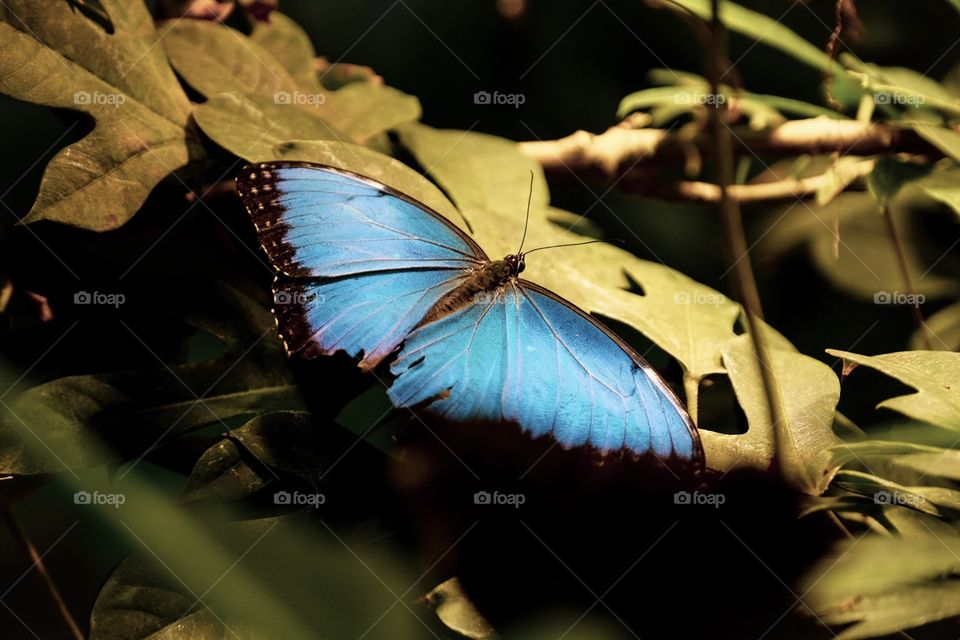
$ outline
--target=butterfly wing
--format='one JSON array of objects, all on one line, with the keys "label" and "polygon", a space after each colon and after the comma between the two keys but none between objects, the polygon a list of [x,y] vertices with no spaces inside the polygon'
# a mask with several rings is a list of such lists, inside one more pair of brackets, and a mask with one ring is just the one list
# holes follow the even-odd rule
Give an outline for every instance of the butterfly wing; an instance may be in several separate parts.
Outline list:
[{"label": "butterfly wing", "polygon": [[361,368],[370,369],[391,353],[437,301],[463,281],[467,271],[487,259],[475,242],[440,215],[408,197],[370,179],[332,167],[298,162],[275,162],[246,166],[237,179],[237,189],[255,224],[261,244],[280,276],[274,286],[278,328],[289,352],[309,357],[343,351],[354,357],[364,353]]},{"label": "butterfly wing", "polygon": [[702,465],[702,451],[697,431],[678,399],[651,367],[636,352],[583,311],[541,287],[522,280],[509,283],[500,292],[477,300],[459,311],[416,329],[407,339],[391,369],[398,376],[388,393],[395,404],[408,407],[424,403],[427,410],[452,421],[513,422],[536,437],[549,434],[566,447],[591,445],[603,452],[626,449],[640,455],[648,454]]}]

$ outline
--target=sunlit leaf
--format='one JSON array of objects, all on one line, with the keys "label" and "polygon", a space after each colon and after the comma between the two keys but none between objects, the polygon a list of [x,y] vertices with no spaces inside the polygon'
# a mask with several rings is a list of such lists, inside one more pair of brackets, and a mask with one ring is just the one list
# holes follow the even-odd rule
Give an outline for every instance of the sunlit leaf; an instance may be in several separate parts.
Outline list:
[{"label": "sunlit leaf", "polygon": [[0,11],[0,43],[0,91],[15,98],[44,105],[85,112],[95,119],[95,127],[85,137],[57,153],[46,167],[37,199],[24,221],[51,220],[98,231],[119,227],[135,214],[157,183],[202,154],[189,121],[190,105],[171,70],[161,48],[154,46],[157,36],[149,14],[142,3],[105,0],[97,5],[108,14],[116,30],[111,34],[83,12],[69,10],[66,4],[10,0]]}]

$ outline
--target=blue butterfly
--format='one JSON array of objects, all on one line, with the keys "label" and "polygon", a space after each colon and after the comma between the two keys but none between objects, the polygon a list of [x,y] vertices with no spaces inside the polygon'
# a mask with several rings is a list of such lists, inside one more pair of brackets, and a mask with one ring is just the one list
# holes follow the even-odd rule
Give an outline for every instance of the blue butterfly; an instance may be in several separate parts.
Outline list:
[{"label": "blue butterfly", "polygon": [[237,180],[237,189],[256,227],[263,248],[280,275],[275,286],[275,316],[288,353],[311,357],[343,351],[360,359],[359,367],[368,372],[392,356],[389,396],[396,407],[414,407],[454,423],[513,423],[535,437],[550,435],[564,447],[591,446],[603,453],[622,450],[701,468],[703,453],[696,427],[672,391],[640,355],[591,316],[550,291],[519,277],[526,264],[523,252],[491,261],[477,243],[444,217],[406,195],[366,177],[332,167],[300,162],[272,162],[247,166]]}]

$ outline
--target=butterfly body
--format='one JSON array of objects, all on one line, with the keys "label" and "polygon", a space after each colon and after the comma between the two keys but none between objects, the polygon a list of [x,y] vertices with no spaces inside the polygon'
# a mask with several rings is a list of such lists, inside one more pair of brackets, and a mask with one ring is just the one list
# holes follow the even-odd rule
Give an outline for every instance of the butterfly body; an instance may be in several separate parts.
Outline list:
[{"label": "butterfly body", "polygon": [[519,277],[526,264],[521,252],[491,261],[476,242],[447,219],[408,196],[364,176],[319,164],[274,162],[248,166],[238,178],[238,190],[256,226],[262,246],[279,274],[274,290],[286,303],[274,306],[279,331],[289,353],[309,357],[342,351],[359,359],[359,368],[370,371],[387,361],[392,380],[387,393],[397,407],[411,408],[453,423],[513,424],[534,437],[549,436],[565,447],[588,446],[605,453],[621,451],[654,456],[666,464],[702,467],[703,452],[695,426],[672,391],[638,353],[594,318],[552,292]]}]

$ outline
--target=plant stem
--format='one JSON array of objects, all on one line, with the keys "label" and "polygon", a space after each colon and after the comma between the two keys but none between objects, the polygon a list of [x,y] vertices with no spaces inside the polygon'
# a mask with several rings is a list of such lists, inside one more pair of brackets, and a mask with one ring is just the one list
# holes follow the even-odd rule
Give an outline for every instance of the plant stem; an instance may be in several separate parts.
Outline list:
[{"label": "plant stem", "polygon": [[84,635],[68,607],[53,579],[49,573],[41,555],[37,550],[19,521],[9,506],[4,506],[1,511],[3,519],[19,544],[32,562],[33,567],[42,579],[47,590],[57,609],[60,616],[70,631],[70,635],[77,640],[84,640]]},{"label": "plant stem", "polygon": [[734,179],[734,157],[730,131],[725,124],[726,101],[719,98],[721,87],[721,60],[725,59],[726,43],[726,32],[719,15],[719,0],[711,0],[712,15],[710,24],[712,35],[705,65],[712,92],[716,99],[710,109],[712,130],[715,148],[715,161],[720,198],[719,204],[727,247],[733,261],[736,286],[745,311],[747,330],[751,337],[760,368],[771,419],[771,435],[774,445],[774,453],[771,465],[773,472],[782,472],[784,439],[779,437],[777,425],[785,425],[782,401],[776,389],[776,380],[762,326],[762,309],[759,294],[754,276],[739,205],[731,196],[729,189]]},{"label": "plant stem", "polygon": [[927,350],[933,349],[928,328],[925,321],[913,281],[909,271],[901,240],[897,231],[889,203],[885,203],[882,208],[887,228],[897,259],[905,287],[910,298],[914,302],[910,306],[912,315],[922,341]]}]

